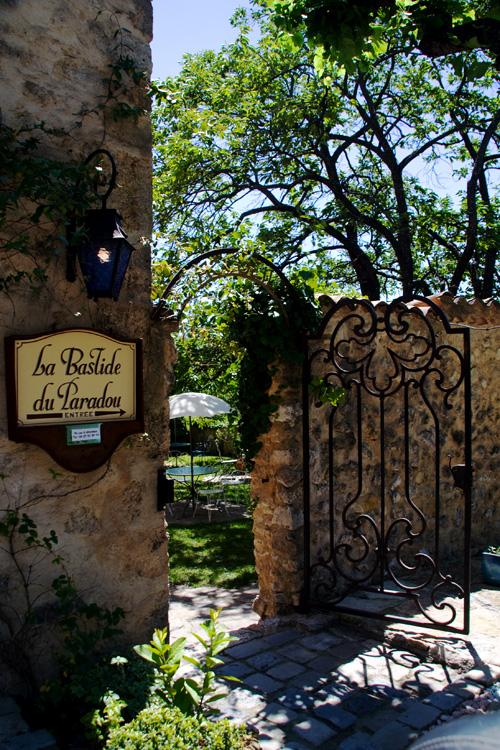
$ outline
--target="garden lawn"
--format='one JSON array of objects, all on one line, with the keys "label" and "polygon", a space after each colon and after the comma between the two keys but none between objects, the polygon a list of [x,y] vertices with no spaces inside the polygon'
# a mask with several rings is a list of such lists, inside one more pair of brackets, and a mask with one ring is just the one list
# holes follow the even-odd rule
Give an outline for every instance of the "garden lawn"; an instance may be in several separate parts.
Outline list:
[{"label": "garden lawn", "polygon": [[252,519],[240,519],[229,523],[216,523],[198,524],[191,526],[169,526],[169,545],[170,567],[169,579],[171,583],[193,586],[217,586],[227,588],[243,587],[256,582],[256,576],[253,547]]}]

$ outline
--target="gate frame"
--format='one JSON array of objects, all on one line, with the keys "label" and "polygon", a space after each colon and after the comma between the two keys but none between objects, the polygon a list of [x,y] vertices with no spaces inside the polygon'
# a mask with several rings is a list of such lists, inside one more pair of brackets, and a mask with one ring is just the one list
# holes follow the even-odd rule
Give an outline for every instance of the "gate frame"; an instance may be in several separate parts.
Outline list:
[{"label": "gate frame", "polygon": [[[351,607],[343,607],[341,603],[337,605],[323,605],[321,609],[393,622],[408,624],[419,627],[455,633],[468,634],[470,630],[471,554],[471,519],[472,463],[472,428],[470,328],[463,325],[451,325],[445,312],[433,300],[426,297],[415,295],[410,299],[406,297],[400,297],[386,303],[388,307],[415,302],[422,302],[434,312],[448,335],[461,334],[463,342],[464,430],[464,441],[463,446],[464,464],[455,466],[452,472],[456,487],[460,488],[464,494],[464,562],[463,566],[464,580],[463,588],[464,592],[463,627],[459,628],[450,624],[441,624],[430,621],[427,622],[385,613],[361,611]],[[325,315],[317,332],[307,337],[305,344],[302,385],[303,417],[303,441],[304,547],[304,583],[300,608],[304,612],[311,609],[311,524],[310,449],[311,445],[310,436],[309,384],[310,380],[310,346],[311,342],[320,340],[329,322],[342,304],[363,302],[367,305],[374,305],[371,301],[343,297],[336,301]],[[411,309],[424,318],[421,308],[416,306]]]}]

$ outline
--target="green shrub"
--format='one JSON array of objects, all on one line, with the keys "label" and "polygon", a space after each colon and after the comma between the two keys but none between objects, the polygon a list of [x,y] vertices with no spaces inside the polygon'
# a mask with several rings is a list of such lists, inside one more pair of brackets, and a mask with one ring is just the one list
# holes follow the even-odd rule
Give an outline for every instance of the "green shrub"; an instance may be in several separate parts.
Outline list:
[{"label": "green shrub", "polygon": [[128,724],[112,729],[106,744],[107,750],[158,750],[162,748],[170,750],[239,750],[245,747],[245,732],[244,728],[233,725],[226,719],[214,724],[206,719],[183,715],[179,709],[162,706],[153,706],[143,710]]},{"label": "green shrub", "polygon": [[[151,643],[134,646],[134,650],[140,657],[153,666],[156,678],[153,687],[154,694],[168,705],[177,706],[184,714],[207,715],[218,711],[211,705],[226,694],[217,691],[218,687],[214,670],[224,664],[219,654],[236,638],[228,634],[219,625],[218,621],[220,610],[210,610],[210,619],[200,625],[200,632],[192,633],[203,647],[203,654],[199,659],[194,656],[188,656],[184,654],[186,638],[180,638],[169,644],[167,629],[155,629]],[[176,676],[183,659],[195,667],[197,677]],[[219,679],[239,681],[236,677],[219,675]]]},{"label": "green shrub", "polygon": [[[239,682],[239,678],[218,674],[214,671],[224,664],[220,654],[235,638],[227,633],[218,623],[220,610],[210,610],[210,619],[200,625],[199,631],[192,633],[203,647],[200,658],[184,654],[186,638],[180,638],[169,644],[167,629],[155,629],[151,643],[134,646],[134,651],[148,666],[147,676],[153,676],[152,681],[139,680],[138,686],[134,686],[134,680],[128,685],[123,685],[135,703],[125,698],[124,693],[110,688],[101,696],[100,707],[88,713],[84,718],[89,737],[101,743],[111,740],[122,724],[131,728],[132,736],[139,744],[126,744],[122,747],[140,747],[141,724],[136,722],[149,708],[154,713],[165,708],[178,710],[181,716],[191,716],[197,720],[196,727],[208,727],[207,717],[219,711],[213,704],[227,694],[221,690],[217,679]],[[126,680],[127,658],[116,657],[111,662]],[[195,668],[190,676],[178,675],[183,660]],[[164,745],[162,736],[160,744],[153,747],[170,748],[170,744]],[[225,744],[210,744],[205,747],[224,748]],[[146,708],[137,701],[141,698],[149,704]],[[192,746],[180,744],[179,748]],[[136,710],[145,708],[138,715]]]}]

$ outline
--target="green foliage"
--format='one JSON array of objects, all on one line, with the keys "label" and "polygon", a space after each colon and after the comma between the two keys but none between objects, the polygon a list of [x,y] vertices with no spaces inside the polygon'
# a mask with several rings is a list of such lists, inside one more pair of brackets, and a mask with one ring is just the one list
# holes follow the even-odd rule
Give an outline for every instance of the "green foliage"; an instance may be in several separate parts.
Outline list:
[{"label": "green foliage", "polygon": [[[10,286],[25,281],[35,288],[45,282],[47,267],[53,257],[61,254],[68,244],[66,229],[77,212],[81,214],[91,206],[93,197],[91,173],[83,164],[66,163],[43,155],[39,149],[42,137],[58,135],[41,122],[29,128],[14,129],[0,123],[0,162],[2,166],[2,175],[0,179],[0,255],[2,259],[2,272],[0,276],[0,291],[6,291]],[[19,254],[24,258],[24,262],[19,263]]]},{"label": "green foliage", "polygon": [[486,552],[491,554],[498,555],[500,556],[500,546],[489,546],[488,548],[487,546]]},{"label": "green foliage", "polygon": [[314,330],[319,318],[319,314],[304,286],[302,290],[298,288],[292,297],[289,290],[279,289],[277,294],[280,304],[264,290],[257,289],[245,299],[238,302],[226,312],[228,336],[235,341],[243,352],[240,365],[237,400],[240,417],[239,429],[242,448],[247,459],[252,459],[261,447],[259,438],[269,430],[272,414],[277,410],[279,403],[279,394],[269,395],[273,377],[280,365],[295,367],[303,363],[306,332]]},{"label": "green foliage", "polygon": [[309,387],[309,391],[315,401],[321,404],[328,404],[335,408],[343,404],[345,400],[346,394],[345,388],[338,386],[333,386],[322,378],[318,377],[313,377],[310,382]]},{"label": "green foliage", "polygon": [[[186,638],[180,638],[170,644],[167,629],[155,629],[151,642],[135,646],[134,651],[149,666],[151,676],[149,688],[148,706],[124,726],[123,712],[131,713],[131,705],[113,688],[108,689],[102,697],[102,707],[91,712],[86,718],[86,723],[92,730],[93,736],[102,742],[108,737],[106,747],[123,747],[122,742],[131,747],[156,747],[170,746],[170,740],[175,736],[180,744],[171,747],[204,747],[207,740],[200,737],[200,731],[208,740],[212,734],[216,743],[221,736],[233,742],[242,735],[239,731],[218,733],[213,727],[225,726],[223,721],[213,726],[206,718],[217,711],[213,704],[223,696],[216,684],[216,671],[223,663],[221,652],[232,642],[237,639],[227,633],[218,623],[219,611],[210,610],[210,619],[203,623],[194,635],[202,646],[202,655],[198,657],[184,655]],[[178,672],[185,661],[194,667],[194,676],[179,676]],[[115,657],[111,662],[122,670],[129,661],[121,657]],[[133,678],[127,687],[128,693],[136,694]],[[150,727],[150,717],[164,717],[160,725],[154,720]],[[218,679],[240,681],[235,678],[217,674]],[[185,742],[199,742],[201,738],[201,745],[181,744]],[[184,735],[185,727],[189,731]]]},{"label": "green foliage", "polygon": [[155,706],[143,710],[131,723],[113,729],[106,744],[108,750],[121,750],[125,747],[129,750],[156,750],[161,747],[170,750],[242,750],[245,746],[245,732],[243,728],[235,726],[227,720],[212,723],[194,716],[185,716],[177,709],[164,706]]},{"label": "green foliage", "polygon": [[[152,671],[145,663],[138,660],[133,653],[110,658],[109,654],[99,653],[99,649],[94,649],[82,663],[61,671],[58,678],[43,685],[36,703],[37,712],[44,724],[65,741],[70,738],[84,726],[89,737],[103,741],[107,733],[107,727],[118,718],[120,724],[123,720],[122,712],[128,721],[145,707],[150,699],[153,676]],[[111,696],[115,696],[120,705],[119,711]]]},{"label": "green foliage", "polygon": [[96,655],[96,649],[102,646],[103,642],[113,638],[122,632],[118,625],[125,616],[123,609],[117,607],[112,610],[101,607],[95,603],[85,603],[79,596],[73,580],[63,573],[52,581],[52,587],[58,599],[58,604],[60,623],[64,637],[61,663],[64,673],[70,676],[70,680],[74,680],[78,673],[85,674],[87,667],[93,663]]},{"label": "green foliage", "polygon": [[[200,625],[201,633],[195,632],[194,635],[204,649],[201,659],[184,654],[186,638],[180,638],[169,644],[167,629],[156,629],[149,644],[138,645],[133,648],[137,654],[152,665],[155,675],[155,679],[152,689],[153,695],[170,707],[174,706],[180,709],[183,714],[199,716],[217,712],[212,704],[226,694],[217,692],[215,669],[224,663],[219,654],[236,638],[227,634],[218,624],[219,611],[210,610],[210,619]],[[199,677],[183,676],[176,676],[183,659],[194,666]],[[235,678],[219,675],[219,679],[234,680]]]},{"label": "green foliage", "polygon": [[[495,267],[498,214],[493,177],[497,150],[498,101],[493,92],[494,78],[483,57],[475,52],[437,62],[412,49],[409,53],[388,38],[388,50],[362,71],[357,65],[349,73],[333,67],[327,76],[320,76],[314,66],[314,51],[278,36],[265,20],[257,17],[261,37],[256,43],[250,32],[252,19],[239,15],[239,38],[219,51],[189,56],[180,75],[158,84],[154,114],[154,195],[157,230],[163,246],[158,252],[161,263],[175,270],[187,259],[210,248],[230,247],[263,253],[288,274],[291,268],[306,268],[327,288],[334,283],[357,288],[370,299],[399,295],[428,294],[448,288],[490,297],[498,283]],[[432,187],[433,175],[446,174],[448,194]]]},{"label": "green foliage", "polygon": [[[112,610],[82,600],[71,577],[67,572],[63,556],[57,551],[58,537],[52,528],[47,535],[41,535],[33,518],[18,508],[8,508],[0,520],[0,536],[1,548],[9,556],[17,575],[17,581],[11,580],[11,595],[21,590],[23,603],[14,609],[11,602],[5,601],[0,606],[0,620],[9,636],[0,645],[2,655],[8,662],[10,653],[15,655],[12,665],[31,687],[33,683],[31,660],[37,647],[36,640],[41,624],[49,622],[53,629],[63,634],[60,656],[61,675],[59,679],[45,686],[45,699],[60,707],[76,698],[80,700],[92,691],[92,681],[88,676],[93,667],[97,654],[105,642],[121,632],[118,626],[124,615],[120,607]],[[59,571],[48,588],[39,582],[38,569],[46,566],[47,561]]]},{"label": "green foliage", "polygon": [[500,0],[362,0],[350,2],[343,0],[261,0],[261,4],[268,7],[278,28],[287,31],[296,44],[302,44],[305,37],[316,49],[317,68],[322,72],[326,61],[339,63],[351,71],[357,63],[365,69],[387,50],[387,39],[391,37],[400,39],[409,50],[416,47],[431,57],[460,53],[466,50],[479,48],[499,58],[498,34],[500,29]]}]

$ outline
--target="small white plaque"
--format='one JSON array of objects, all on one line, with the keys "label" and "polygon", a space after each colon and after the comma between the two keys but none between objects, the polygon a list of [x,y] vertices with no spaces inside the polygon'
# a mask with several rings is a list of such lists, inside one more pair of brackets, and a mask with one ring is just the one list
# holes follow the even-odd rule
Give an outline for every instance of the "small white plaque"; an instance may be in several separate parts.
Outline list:
[{"label": "small white plaque", "polygon": [[70,445],[95,444],[101,444],[101,423],[97,423],[93,424],[71,426],[67,426],[67,444]]}]

